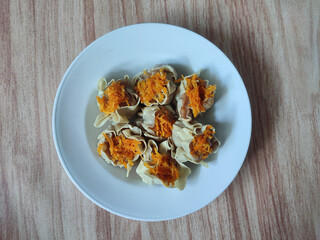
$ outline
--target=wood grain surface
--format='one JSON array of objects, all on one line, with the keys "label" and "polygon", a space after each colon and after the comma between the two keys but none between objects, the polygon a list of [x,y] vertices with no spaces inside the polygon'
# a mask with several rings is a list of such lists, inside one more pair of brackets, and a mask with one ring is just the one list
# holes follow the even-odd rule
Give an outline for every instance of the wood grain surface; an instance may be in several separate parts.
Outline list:
[{"label": "wood grain surface", "polygon": [[[207,0],[163,1],[134,0],[111,1],[94,0],[72,1],[19,0],[0,0],[0,175],[1,190],[0,197],[0,239],[315,239],[320,237],[320,64],[320,4],[319,0],[262,0],[234,1],[230,0],[214,1]],[[111,214],[95,205],[77,190],[64,171],[58,159],[53,142],[51,122],[54,97],[64,72],[80,51],[97,38],[119,27],[142,22],[163,22],[181,26],[199,33],[214,43],[228,56],[238,69],[246,85],[252,106],[253,122],[252,140],[246,160],[237,177],[225,192],[203,209],[176,220],[149,223],[130,220]]]}]

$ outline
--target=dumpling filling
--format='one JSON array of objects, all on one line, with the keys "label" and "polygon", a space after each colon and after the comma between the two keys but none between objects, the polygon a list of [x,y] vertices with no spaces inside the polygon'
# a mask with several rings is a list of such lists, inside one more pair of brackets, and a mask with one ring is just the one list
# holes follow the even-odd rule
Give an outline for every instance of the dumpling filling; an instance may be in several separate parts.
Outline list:
[{"label": "dumpling filling", "polygon": [[214,136],[215,131],[212,126],[207,126],[204,132],[200,135],[196,135],[191,142],[189,146],[190,146],[190,151],[191,155],[197,159],[198,159],[198,162],[208,157],[216,147],[215,145]]},{"label": "dumpling filling", "polygon": [[113,161],[115,165],[122,165],[127,169],[128,165],[133,166],[134,164],[132,160],[137,154],[141,154],[141,152],[139,146],[140,142],[138,140],[125,138],[123,135],[115,136],[109,138],[104,132],[103,135],[104,136],[106,140],[104,143],[100,143],[98,146],[97,151],[100,156],[101,156],[101,151],[104,151],[109,158]]},{"label": "dumpling filling", "polygon": [[151,156],[152,162],[144,162],[144,164],[149,170],[149,174],[155,176],[161,180],[166,187],[169,187],[170,185],[174,185],[175,181],[179,178],[179,172],[178,168],[179,166],[176,160],[171,157],[170,154],[162,155],[158,152],[156,148],[154,148],[152,154],[151,152]]},{"label": "dumpling filling", "polygon": [[205,112],[205,108],[204,105],[207,100],[214,97],[214,94],[216,89],[216,85],[210,85],[206,86],[206,84],[204,80],[200,78],[195,74],[194,73],[191,77],[185,78],[186,82],[187,82],[186,89],[186,95],[188,96],[189,100],[189,105],[192,109],[193,113],[194,118],[195,117],[201,112]]},{"label": "dumpling filling", "polygon": [[114,112],[118,109],[123,106],[130,106],[129,101],[129,95],[126,91],[126,85],[118,81],[114,81],[109,87],[107,87],[102,98],[101,98],[97,96],[97,103],[98,101],[100,111],[106,113],[104,114],[109,114]]},{"label": "dumpling filling", "polygon": [[[138,82],[136,86],[134,88],[137,92],[137,93],[140,98],[141,103],[148,105],[156,101],[163,102],[165,98],[168,93],[167,85],[169,81],[166,77],[166,71],[165,73],[162,67],[159,71],[154,74],[149,76],[146,80],[142,80]],[[147,75],[147,71],[144,71],[144,74]]]},{"label": "dumpling filling", "polygon": [[162,138],[167,138],[171,136],[172,136],[172,131],[173,125],[175,121],[173,114],[166,108],[164,107],[160,107],[160,109],[156,112],[155,117],[155,123],[153,128],[150,129],[153,131],[154,131],[155,135]]}]

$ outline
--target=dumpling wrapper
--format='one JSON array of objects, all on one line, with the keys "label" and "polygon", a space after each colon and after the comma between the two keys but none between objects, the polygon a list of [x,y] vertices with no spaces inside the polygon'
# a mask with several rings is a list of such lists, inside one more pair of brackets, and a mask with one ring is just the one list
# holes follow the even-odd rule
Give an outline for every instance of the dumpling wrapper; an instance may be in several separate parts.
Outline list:
[{"label": "dumpling wrapper", "polygon": [[[106,142],[106,140],[103,134],[104,133],[110,138],[113,136],[119,136],[123,134],[123,136],[129,139],[131,139],[138,140],[141,144],[140,143],[139,148],[142,156],[146,150],[147,146],[147,144],[145,140],[143,136],[142,138],[142,130],[139,128],[130,124],[122,124],[118,123],[116,124],[112,124],[108,126],[109,127],[102,132],[100,133],[98,137],[98,146],[102,143]],[[100,152],[103,159],[108,163],[113,165],[113,166],[122,168],[125,165],[116,164],[111,160],[105,152],[101,150]],[[127,164],[127,172],[126,176],[128,177],[130,170],[131,172],[132,166],[129,165],[131,164]],[[140,155],[136,154],[132,160],[133,162],[137,161],[140,157]]]},{"label": "dumpling wrapper", "polygon": [[[194,75],[192,74],[185,77],[184,77],[176,91],[174,98],[174,102],[177,107],[177,111],[179,116],[179,120],[187,121],[188,122],[192,121],[193,117],[192,107],[188,104],[190,103],[188,95],[186,93],[187,83],[186,79],[191,77]],[[214,97],[209,97],[211,98],[206,99],[203,104],[205,111],[211,107],[213,105],[214,101]],[[203,80],[205,84],[205,88],[206,87],[210,85],[208,80]],[[200,71],[199,71],[195,73],[198,77],[200,75]]]},{"label": "dumpling wrapper", "polygon": [[[141,126],[146,132],[143,134],[147,137],[155,140],[158,141],[166,139],[167,138],[157,136],[155,132],[151,129],[153,129],[155,125],[155,121],[156,113],[160,110],[160,106],[148,106],[150,107],[145,107],[141,109],[143,110],[137,114],[142,118],[138,118],[136,122],[137,126]],[[177,120],[175,112],[170,105],[165,105],[164,108],[168,109],[174,119],[175,122],[176,118]]]},{"label": "dumpling wrapper", "polygon": [[[156,148],[160,154],[164,155],[169,153],[173,158],[173,150],[174,146],[170,139],[167,140],[160,143],[159,148],[155,141],[151,140],[148,141],[148,145],[146,150],[144,154],[143,153],[143,158],[140,162],[136,170],[137,174],[141,177],[143,182],[147,184],[154,185],[164,185],[164,184],[157,176],[153,175],[150,174],[149,169],[144,164],[144,162],[148,162],[152,161],[151,156],[151,154],[154,148]],[[182,163],[177,161],[178,166],[179,178],[175,181],[173,185],[169,185],[166,187],[173,188],[177,188],[182,191],[185,187],[187,178],[190,175],[191,171],[187,166]]]},{"label": "dumpling wrapper", "polygon": [[211,139],[211,143],[213,147],[212,152],[204,159],[198,159],[191,154],[190,148],[190,144],[196,135],[199,135],[203,133],[207,127],[212,125],[203,125],[200,123],[194,122],[176,121],[173,126],[172,135],[172,139],[176,147],[175,155],[174,158],[181,162],[185,162],[188,161],[208,167],[208,164],[203,161],[212,154],[217,152],[220,145],[220,143],[215,136]]},{"label": "dumpling wrapper", "polygon": [[[94,121],[94,126],[98,128],[102,127],[108,120],[111,120],[116,123],[129,123],[129,119],[135,115],[138,112],[139,108],[140,99],[137,94],[134,93],[129,87],[130,83],[128,74],[127,76],[126,74],[123,79],[120,79],[116,81],[120,81],[126,85],[126,90],[130,97],[129,104],[130,102],[130,106],[120,106],[115,112],[108,114],[101,112],[96,118],[95,123]],[[112,80],[108,82],[105,78],[101,78],[98,82],[98,98],[102,98],[104,94],[104,91],[116,80],[112,79]],[[97,104],[99,108],[99,104],[97,103]]]},{"label": "dumpling wrapper", "polygon": [[[167,90],[167,94],[165,94],[165,96],[164,100],[160,102],[156,99],[152,100],[155,101],[149,104],[145,103],[142,103],[147,106],[160,105],[164,105],[169,104],[172,100],[176,87],[175,82],[177,78],[177,73],[175,69],[172,66],[163,64],[161,65],[157,65],[150,69],[139,73],[134,76],[132,80],[133,82],[133,86],[136,86],[139,81],[145,80],[152,75],[160,71],[161,68],[165,73],[166,71],[166,79],[169,80],[166,86]],[[146,71],[147,75],[145,73]]]}]

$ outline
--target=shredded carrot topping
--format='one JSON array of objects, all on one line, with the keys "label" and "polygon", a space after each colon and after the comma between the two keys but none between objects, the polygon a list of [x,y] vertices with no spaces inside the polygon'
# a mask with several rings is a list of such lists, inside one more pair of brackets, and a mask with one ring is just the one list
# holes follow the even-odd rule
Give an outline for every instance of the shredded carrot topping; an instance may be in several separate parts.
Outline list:
[{"label": "shredded carrot topping", "polygon": [[195,73],[191,77],[187,78],[186,79],[187,83],[186,90],[186,95],[188,96],[189,100],[189,106],[192,108],[193,112],[193,116],[195,117],[201,112],[205,112],[205,109],[203,105],[205,101],[209,98],[214,97],[214,93],[216,89],[216,85],[210,85],[206,87],[205,85],[206,85],[203,79],[199,78]]},{"label": "shredded carrot topping", "polygon": [[100,111],[105,113],[108,114],[115,112],[120,106],[120,104],[125,106],[125,105],[129,106],[128,97],[128,96],[125,89],[125,85],[117,81],[116,81],[111,84],[111,85],[107,87],[102,98],[96,97],[98,102]]},{"label": "shredded carrot topping", "polygon": [[157,111],[155,115],[155,124],[153,128],[151,128],[155,133],[156,136],[163,138],[167,138],[171,136],[172,136],[172,132],[173,124],[175,121],[173,114],[166,108],[164,107],[160,107],[160,110]]},{"label": "shredded carrot topping", "polygon": [[213,151],[213,147],[210,143],[210,141],[213,137],[213,135],[215,132],[212,126],[207,126],[205,130],[201,135],[197,135],[195,136],[190,144],[190,147],[191,155],[195,157],[196,158],[203,160],[204,159]]},{"label": "shredded carrot topping", "polygon": [[184,78],[184,77],[181,73],[181,78],[180,78],[174,81],[177,83],[180,83]]},{"label": "shredded carrot topping", "polygon": [[171,157],[170,154],[165,155],[161,155],[157,150],[158,149],[154,148],[152,153],[151,154],[152,161],[153,162],[149,163],[144,162],[144,165],[149,169],[149,173],[159,178],[163,183],[167,188],[169,185],[173,185],[175,181],[179,178],[178,164],[176,160]]},{"label": "shredded carrot topping", "polygon": [[167,87],[166,86],[169,81],[166,78],[166,73],[162,70],[164,69],[160,69],[160,71],[150,76],[145,80],[139,81],[135,87],[134,88],[137,92],[138,96],[140,97],[141,103],[146,103],[144,104],[150,105],[152,100],[158,100],[159,102],[163,102],[168,91]]},{"label": "shredded carrot topping", "polygon": [[102,143],[99,144],[97,150],[97,151],[101,157],[101,151],[104,151],[111,159],[116,165],[123,165],[127,170],[127,163],[131,166],[135,165],[134,164],[132,160],[137,154],[141,154],[139,147],[140,142],[138,140],[125,138],[123,135],[111,137],[110,139],[104,132],[103,134],[106,140],[106,142]]}]

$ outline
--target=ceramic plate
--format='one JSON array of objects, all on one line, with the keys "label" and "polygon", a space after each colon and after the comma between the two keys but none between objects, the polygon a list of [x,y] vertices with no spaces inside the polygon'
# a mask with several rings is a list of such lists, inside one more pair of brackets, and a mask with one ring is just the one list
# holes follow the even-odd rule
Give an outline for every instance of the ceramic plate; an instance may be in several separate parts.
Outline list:
[{"label": "ceramic plate", "polygon": [[[57,91],[53,111],[53,133],[56,149],[62,165],[72,181],[84,195],[99,206],[113,213],[127,218],[148,221],[155,221],[173,219],[189,214],[205,206],[215,199],[226,189],[236,176],[245,158],[250,141],[251,129],[251,111],[248,96],[243,82],[236,69],[227,57],[213,44],[198,34],[180,27],[164,24],[149,23],[127,26],[108,33],[95,41],[80,53],[67,70]],[[216,129],[216,136],[221,142],[221,147],[217,154],[208,159],[209,169],[199,165],[187,164],[192,170],[184,190],[170,189],[163,186],[152,186],[144,184],[133,168],[127,179],[125,168],[116,168],[104,162],[96,153],[97,137],[103,128],[97,129],[92,126],[99,111],[95,97],[97,93],[97,82],[100,77],[119,79],[127,74],[131,77],[143,70],[162,63],[169,64],[176,68],[178,74],[188,75],[202,68],[201,77],[217,85],[214,106],[197,120],[200,122],[213,124]]]}]

